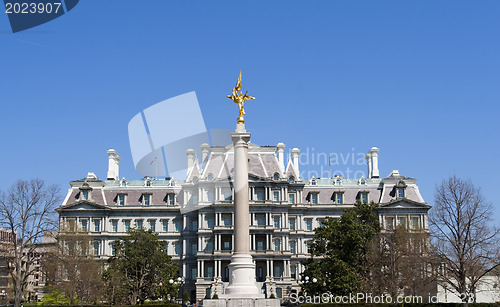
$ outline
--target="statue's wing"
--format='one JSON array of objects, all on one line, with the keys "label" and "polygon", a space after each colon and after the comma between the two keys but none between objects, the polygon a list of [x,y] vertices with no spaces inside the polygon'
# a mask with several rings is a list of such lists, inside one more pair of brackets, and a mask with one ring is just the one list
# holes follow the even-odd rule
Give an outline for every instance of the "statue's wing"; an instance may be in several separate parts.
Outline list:
[{"label": "statue's wing", "polygon": [[243,96],[244,100],[252,100],[256,98],[249,95],[246,94]]},{"label": "statue's wing", "polygon": [[236,91],[242,90],[241,89],[242,83],[242,79],[241,70],[235,87]]}]

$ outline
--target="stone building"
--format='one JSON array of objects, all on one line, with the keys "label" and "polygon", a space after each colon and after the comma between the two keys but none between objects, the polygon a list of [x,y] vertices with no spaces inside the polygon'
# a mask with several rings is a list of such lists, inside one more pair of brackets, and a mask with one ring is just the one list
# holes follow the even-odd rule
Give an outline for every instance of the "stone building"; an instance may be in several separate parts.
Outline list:
[{"label": "stone building", "polygon": [[[114,241],[123,236],[130,227],[146,228],[158,233],[161,240],[165,241],[166,250],[180,265],[180,275],[185,277],[185,289],[198,301],[211,294],[216,280],[219,287],[226,287],[229,279],[228,266],[233,245],[233,198],[232,181],[234,157],[233,146],[213,147],[202,144],[202,158],[196,158],[194,150],[187,150],[187,175],[185,181],[172,178],[157,179],[146,177],[140,180],[119,179],[119,166],[120,158],[115,150],[109,150],[109,168],[106,180],[100,180],[94,173],[89,173],[86,178],[70,182],[70,187],[63,203],[58,209],[60,224],[86,231],[92,236],[94,253],[103,259],[114,254]],[[398,225],[403,225],[411,230],[428,231],[427,211],[431,208],[424,201],[416,184],[418,180],[400,175],[398,171],[393,171],[387,178],[380,178],[378,166],[378,148],[372,148],[366,156],[369,176],[354,179],[337,176],[330,178],[300,178],[299,149],[295,148],[290,151],[290,157],[285,161],[285,145],[281,143],[275,146],[249,145],[250,249],[256,265],[256,276],[259,287],[269,296],[271,292],[286,300],[293,291],[298,291],[303,266],[299,263],[309,257],[308,248],[316,227],[320,226],[324,217],[339,217],[344,209],[352,206],[358,201],[380,203],[379,216],[383,230],[392,230]]]}]

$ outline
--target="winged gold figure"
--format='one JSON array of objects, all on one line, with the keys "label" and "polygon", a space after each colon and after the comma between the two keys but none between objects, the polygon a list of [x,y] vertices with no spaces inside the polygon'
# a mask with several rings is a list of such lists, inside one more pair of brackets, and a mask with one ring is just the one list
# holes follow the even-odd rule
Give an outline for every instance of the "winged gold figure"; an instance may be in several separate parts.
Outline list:
[{"label": "winged gold figure", "polygon": [[[249,95],[247,95],[247,90],[244,95],[241,91],[240,92],[242,85],[242,79],[241,70],[236,84],[232,91],[232,95],[228,95],[227,97],[231,99],[233,101],[238,104],[239,110],[239,116],[237,120],[238,125],[239,124],[243,124],[244,123],[244,119],[243,115],[245,115],[244,106],[245,101],[254,99],[256,98]],[[239,95],[238,91],[240,91]]]}]

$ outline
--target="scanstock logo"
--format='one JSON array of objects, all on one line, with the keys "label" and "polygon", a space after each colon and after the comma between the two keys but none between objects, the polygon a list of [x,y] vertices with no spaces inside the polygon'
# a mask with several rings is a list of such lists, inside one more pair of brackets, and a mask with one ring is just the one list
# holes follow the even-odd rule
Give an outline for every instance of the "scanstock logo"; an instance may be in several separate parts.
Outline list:
[{"label": "scanstock logo", "polygon": [[55,19],[63,15],[73,9],[79,2],[79,0],[4,0],[5,7],[5,11],[8,16],[12,31],[14,33],[26,30],[40,25]]}]

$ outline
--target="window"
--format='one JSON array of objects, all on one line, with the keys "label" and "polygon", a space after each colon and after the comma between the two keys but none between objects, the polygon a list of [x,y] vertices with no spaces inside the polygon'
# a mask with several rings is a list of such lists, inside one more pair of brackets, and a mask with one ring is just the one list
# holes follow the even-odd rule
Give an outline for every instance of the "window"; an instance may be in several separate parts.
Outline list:
[{"label": "window", "polygon": [[274,228],[280,228],[280,218],[279,216],[275,216],[273,220],[274,222]]},{"label": "window", "polygon": [[127,186],[127,182],[124,180],[122,180],[121,185],[120,183],[121,187],[126,187]]},{"label": "window", "polygon": [[275,202],[279,201],[279,193],[280,195],[279,191],[274,191],[273,194],[273,201],[277,201]]},{"label": "window", "polygon": [[198,182],[198,178],[196,177],[194,177],[192,181],[194,183],[192,184],[197,184]]},{"label": "window", "polygon": [[294,177],[289,177],[289,183],[291,184],[295,183],[295,181]]},{"label": "window", "polygon": [[118,204],[119,206],[123,206],[125,205],[126,195],[124,194],[119,194],[118,197]]},{"label": "window", "polygon": [[318,193],[312,193],[311,196],[311,203],[314,204],[318,204]]},{"label": "window", "polygon": [[278,181],[279,179],[279,174],[277,173],[275,173],[273,177],[274,182],[275,181]]},{"label": "window", "polygon": [[407,226],[406,217],[398,217],[398,224],[399,226],[403,226],[405,229]]},{"label": "window", "polygon": [[260,251],[264,250],[264,240],[262,239],[257,239],[256,244],[257,242],[257,246],[256,249]]},{"label": "window", "polygon": [[306,243],[307,252],[310,253],[311,253],[311,243],[309,242]]},{"label": "window", "polygon": [[152,184],[151,181],[147,180],[145,183],[145,186],[150,187],[151,187]]},{"label": "window", "polygon": [[208,229],[213,229],[214,227],[214,218],[210,218],[212,217],[208,218],[207,219],[207,223]]},{"label": "window", "polygon": [[214,202],[215,196],[214,191],[210,190],[212,191],[208,191],[207,196],[207,200],[210,202]]},{"label": "window", "polygon": [[290,269],[291,277],[292,279],[296,279],[296,266],[291,266]]},{"label": "window", "polygon": [[115,256],[116,254],[116,247],[114,243],[111,243],[111,252],[112,256]]},{"label": "window", "polygon": [[156,230],[156,220],[149,220],[149,229],[153,232],[157,231]]},{"label": "window", "polygon": [[151,202],[151,194],[143,194],[143,205],[146,206],[150,206]]},{"label": "window", "polygon": [[100,220],[95,220],[94,223],[94,231],[96,232],[100,232]]},{"label": "window", "polygon": [[340,205],[344,203],[344,193],[335,193],[335,203],[338,205]]},{"label": "window", "polygon": [[231,214],[223,214],[223,225],[226,226],[231,226],[232,224],[232,218]]},{"label": "window", "polygon": [[112,222],[112,232],[117,232],[118,230],[118,222],[119,221],[115,220],[110,221]]},{"label": "window", "polygon": [[198,204],[198,195],[192,195],[191,200],[191,204]]},{"label": "window", "polygon": [[305,220],[306,224],[306,230],[311,231],[312,229],[312,219],[307,219]]},{"label": "window", "polygon": [[182,243],[180,242],[176,242],[175,245],[175,254],[177,255],[181,255],[182,251]]},{"label": "window", "polygon": [[295,218],[290,218],[289,221],[289,229],[291,230],[295,230],[296,228],[296,222]]},{"label": "window", "polygon": [[90,194],[89,190],[83,190],[82,193],[82,200],[89,200],[89,194]]},{"label": "window", "polygon": [[311,185],[315,186],[317,183],[316,179],[312,179],[311,181]]},{"label": "window", "polygon": [[264,189],[262,188],[257,188],[255,189],[256,195],[256,200],[259,201],[263,201],[264,199]]},{"label": "window", "polygon": [[206,247],[206,251],[212,252],[213,250],[214,252],[214,242],[213,240],[209,240],[207,243]]},{"label": "window", "polygon": [[124,220],[124,228],[126,232],[128,232],[130,228],[130,220],[126,220],[125,222]]},{"label": "window", "polygon": [[360,199],[362,203],[368,203],[368,193],[364,192],[360,194]]},{"label": "window", "polygon": [[397,197],[399,198],[403,198],[405,197],[405,193],[403,192],[405,192],[404,188],[397,188]]},{"label": "window", "polygon": [[168,220],[162,220],[162,231],[164,232],[168,232]]},{"label": "window", "polygon": [[281,244],[280,240],[275,240],[274,243],[274,251],[280,251],[281,249]]},{"label": "window", "polygon": [[227,201],[233,200],[232,199],[232,193],[231,188],[223,188],[221,192],[222,192],[222,200]]},{"label": "window", "polygon": [[341,185],[342,183],[342,179],[339,177],[338,176],[335,180],[335,185]]},{"label": "window", "polygon": [[389,230],[394,230],[394,217],[386,217],[385,219],[386,225],[386,229]]},{"label": "window", "polygon": [[93,251],[94,255],[99,255],[100,246],[99,241],[94,241],[93,247]]},{"label": "window", "polygon": [[182,221],[178,220],[179,221],[175,221],[175,230],[179,232],[182,230]]},{"label": "window", "polygon": [[143,220],[136,220],[136,225],[138,229],[142,229],[143,227]]},{"label": "window", "polygon": [[214,276],[214,266],[212,264],[208,264],[206,268],[206,275],[205,277],[213,278]]},{"label": "window", "polygon": [[360,185],[366,185],[366,179],[365,178],[361,178],[359,182]]},{"label": "window", "polygon": [[173,206],[175,205],[175,195],[174,193],[171,193],[167,194],[167,201],[168,205]]},{"label": "window", "polygon": [[82,226],[81,227],[83,232],[87,232],[88,230],[87,220],[82,220],[81,223]]},{"label": "window", "polygon": [[209,173],[211,174],[208,174],[207,179],[208,181],[212,181],[214,178],[213,174]]},{"label": "window", "polygon": [[265,214],[256,214],[256,218],[257,226],[265,226],[266,222],[265,224]]},{"label": "window", "polygon": [[191,245],[191,254],[195,255],[196,254],[198,250],[198,246],[197,242],[192,242]]},{"label": "window", "polygon": [[293,254],[297,253],[296,252],[296,242],[294,241],[290,241],[289,246],[290,244],[290,252]]},{"label": "window", "polygon": [[192,220],[191,223],[191,230],[193,231],[197,231],[198,229],[198,221],[196,220]]},{"label": "window", "polygon": [[196,267],[192,267],[191,270],[191,280],[196,280],[197,276],[197,269]]},{"label": "window", "polygon": [[295,194],[289,194],[289,204],[295,204]]},{"label": "window", "polygon": [[411,229],[414,230],[419,230],[420,228],[420,224],[419,217],[411,217]]},{"label": "window", "polygon": [[275,264],[274,268],[273,277],[281,277],[282,270],[281,266]]}]

